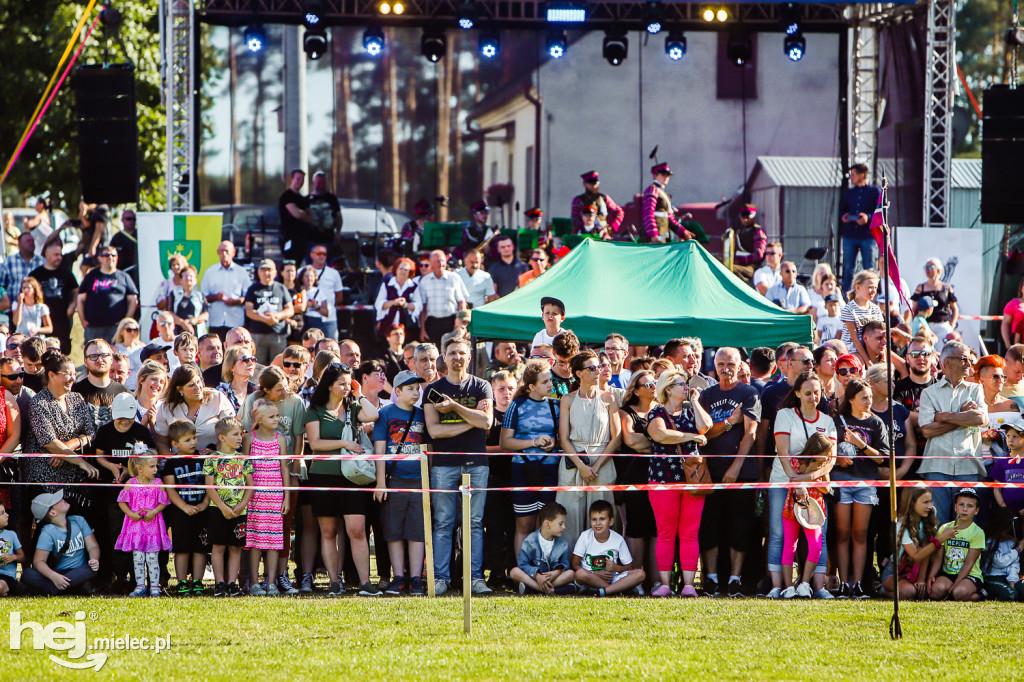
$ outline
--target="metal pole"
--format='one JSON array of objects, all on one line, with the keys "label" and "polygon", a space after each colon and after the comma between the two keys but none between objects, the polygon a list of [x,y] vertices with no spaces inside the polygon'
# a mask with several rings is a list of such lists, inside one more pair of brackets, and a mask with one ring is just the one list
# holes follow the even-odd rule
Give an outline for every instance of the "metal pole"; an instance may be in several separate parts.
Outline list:
[{"label": "metal pole", "polygon": [[432,598],[436,596],[435,589],[434,558],[432,536],[432,528],[429,474],[427,456],[422,454],[420,466],[422,494],[425,552],[425,561],[427,580],[427,594]]},{"label": "metal pole", "polygon": [[472,585],[472,568],[471,493],[470,489],[471,477],[469,473],[462,473],[462,487],[461,485],[463,528],[462,538],[463,550],[463,602],[464,632],[472,635],[472,609],[471,605]]},{"label": "metal pole", "polygon": [[899,547],[897,535],[897,491],[895,475],[896,470],[894,436],[894,412],[892,408],[893,372],[891,353],[889,347],[891,331],[891,316],[889,312],[890,298],[890,274],[889,262],[891,251],[888,235],[887,215],[888,209],[888,182],[883,172],[881,205],[883,210],[882,243],[884,285],[886,308],[884,315],[886,347],[887,407],[885,424],[888,434],[889,446],[889,498],[890,508],[893,578],[893,614],[890,624],[890,637],[895,640],[903,638],[899,616],[899,580],[898,561]]}]

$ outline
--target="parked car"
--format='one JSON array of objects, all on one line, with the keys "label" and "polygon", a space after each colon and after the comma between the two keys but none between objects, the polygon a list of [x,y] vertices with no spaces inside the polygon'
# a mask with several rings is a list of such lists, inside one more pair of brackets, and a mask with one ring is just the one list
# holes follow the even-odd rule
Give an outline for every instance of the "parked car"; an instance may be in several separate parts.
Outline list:
[{"label": "parked car", "polygon": [[[243,263],[253,262],[267,257],[279,262],[282,257],[279,209],[275,206],[248,204],[233,205],[216,205],[203,208],[202,212],[217,212],[223,214],[222,238],[233,242],[238,248],[238,260]],[[380,242],[400,234],[400,225],[411,219],[410,215],[394,208],[381,206],[376,212],[372,202],[353,199],[340,199],[343,222],[341,232],[342,244],[335,257],[344,257],[348,268],[358,268],[366,266],[358,256],[361,247],[367,244],[371,245],[375,237]]]}]

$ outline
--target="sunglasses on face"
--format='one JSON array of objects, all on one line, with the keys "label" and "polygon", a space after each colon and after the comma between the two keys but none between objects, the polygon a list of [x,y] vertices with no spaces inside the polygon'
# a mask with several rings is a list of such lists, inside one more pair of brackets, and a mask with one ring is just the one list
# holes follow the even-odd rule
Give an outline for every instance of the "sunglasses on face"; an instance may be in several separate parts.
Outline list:
[{"label": "sunglasses on face", "polygon": [[648,390],[652,389],[656,387],[656,382],[650,381],[652,382],[647,382],[640,384],[640,387]]},{"label": "sunglasses on face", "polygon": [[161,321],[157,323],[157,326],[171,326],[173,325],[173,321]]},{"label": "sunglasses on face", "polygon": [[126,326],[124,329],[125,332],[130,332],[135,333],[139,332],[139,328],[135,326]]},{"label": "sunglasses on face", "polygon": [[254,356],[244,356],[238,358],[237,362],[250,363],[255,363],[257,358]]},{"label": "sunglasses on face", "polygon": [[911,351],[907,353],[908,357],[915,358],[927,357],[931,355],[931,352],[927,351]]},{"label": "sunglasses on face", "polygon": [[1007,375],[999,374],[995,374],[991,376],[992,379],[998,381],[1005,381],[1007,377],[1005,376]]},{"label": "sunglasses on face", "polygon": [[537,262],[543,262],[547,260],[546,258],[535,257],[531,257],[530,261]]},{"label": "sunglasses on face", "polygon": [[109,258],[116,257],[117,253],[104,253],[99,255],[100,258]]},{"label": "sunglasses on face", "polygon": [[856,375],[859,370],[855,368],[840,368],[835,371],[839,376]]},{"label": "sunglasses on face", "polygon": [[813,358],[796,358],[790,361],[800,363],[807,365],[813,364]]},{"label": "sunglasses on face", "polygon": [[14,350],[20,348],[21,343],[9,343],[6,345],[6,349],[9,350]]},{"label": "sunglasses on face", "polygon": [[302,367],[304,363],[300,362],[284,361],[282,363],[284,368],[289,369],[298,369]]},{"label": "sunglasses on face", "polygon": [[23,380],[27,373],[23,370],[18,372],[17,372],[6,375],[2,375],[2,379],[7,379],[12,381]]}]

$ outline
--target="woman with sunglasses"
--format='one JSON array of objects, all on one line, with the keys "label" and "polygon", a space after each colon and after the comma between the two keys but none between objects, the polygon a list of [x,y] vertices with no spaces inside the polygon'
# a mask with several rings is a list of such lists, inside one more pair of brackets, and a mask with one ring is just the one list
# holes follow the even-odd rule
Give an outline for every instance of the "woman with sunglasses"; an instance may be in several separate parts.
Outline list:
[{"label": "woman with sunglasses", "polygon": [[[649,466],[649,483],[685,483],[684,460],[701,457],[697,447],[707,445],[705,434],[712,425],[711,418],[699,402],[700,390],[689,388],[687,372],[670,370],[663,373],[656,383],[656,397],[660,403],[649,411],[647,433],[652,443],[652,456]],[[696,495],[692,490],[648,490],[657,528],[656,557],[660,586],[651,593],[656,597],[671,596],[670,576],[673,565],[677,536],[679,547],[679,558],[684,585],[680,593],[681,597],[697,597],[694,581],[699,555],[699,533],[704,497]]]},{"label": "woman with sunglasses", "polygon": [[250,354],[248,346],[234,346],[227,349],[222,366],[222,374],[223,382],[217,386],[217,390],[226,396],[231,406],[240,419],[244,418],[241,409],[243,404],[248,396],[256,391],[256,385],[252,380],[255,373],[256,357]]},{"label": "woman with sunglasses", "polygon": [[[584,350],[571,359],[570,366],[574,390],[560,399],[559,428],[559,443],[566,456],[559,467],[558,485],[601,485],[614,483],[616,476],[615,466],[611,457],[605,454],[617,452],[621,444],[620,423],[616,416],[618,408],[614,395],[599,389],[600,373],[600,359],[593,351]],[[567,509],[565,536],[570,546],[574,547],[579,535],[589,527],[589,506],[599,499],[614,505],[613,493],[600,491],[558,492],[555,500]]]},{"label": "woman with sunglasses", "polygon": [[833,413],[833,409],[838,410],[839,391],[837,391],[838,381],[836,377],[836,365],[838,358],[836,351],[830,346],[823,345],[814,349],[813,353],[814,369],[815,373],[821,382],[823,395],[828,402],[830,415]]},{"label": "woman with sunglasses", "polygon": [[118,325],[113,338],[114,350],[129,355],[134,351],[141,348],[145,345],[141,340],[139,323],[134,318],[124,318]]},{"label": "woman with sunglasses", "polygon": [[829,401],[829,413],[833,416],[838,414],[843,405],[846,386],[852,380],[858,378],[863,379],[864,366],[859,357],[853,354],[846,354],[838,357],[835,363],[835,377],[836,381],[835,392],[836,397],[835,404]]},{"label": "woman with sunglasses", "polygon": [[[338,540],[339,532],[337,518],[341,516],[360,584],[359,596],[379,596],[383,593],[370,581],[370,560],[366,526],[367,507],[373,498],[368,490],[361,490],[342,474],[339,460],[314,460],[309,467],[309,487],[317,489],[309,491],[312,509],[321,530],[321,551],[330,581],[328,597],[342,596],[343,590],[341,583]],[[311,398],[305,419],[305,431],[311,450],[317,455],[339,455],[344,451],[357,454],[365,453],[352,427],[376,421],[379,412],[364,398],[353,396],[352,369],[346,364],[335,362],[326,367]]]},{"label": "woman with sunglasses", "polygon": [[[617,458],[617,484],[629,485],[649,483],[649,467],[651,444],[647,437],[648,415],[655,404],[656,377],[650,369],[639,369],[632,376],[625,390],[622,407],[618,413],[622,434],[620,453],[628,456]],[[624,491],[616,497],[623,510],[624,537],[634,560],[634,566],[644,569],[649,581],[655,583],[655,552],[657,529],[647,490]]]},{"label": "woman with sunglasses", "polygon": [[987,355],[977,360],[974,366],[975,379],[982,387],[986,405],[988,410],[991,428],[982,434],[982,446],[980,454],[988,465],[992,458],[1005,455],[1008,450],[1005,440],[1005,432],[998,427],[1001,423],[1018,420],[1020,409],[1015,402],[1000,395],[1007,382],[1004,358],[996,355]]},{"label": "woman with sunglasses", "polygon": [[200,455],[206,456],[216,448],[218,441],[215,429],[216,424],[221,418],[236,417],[236,411],[223,392],[205,387],[201,372],[197,366],[189,364],[178,367],[171,376],[163,396],[163,400],[157,410],[154,429],[154,436],[159,454],[172,452],[168,436],[169,424],[178,419],[186,419],[192,422],[196,429]]}]

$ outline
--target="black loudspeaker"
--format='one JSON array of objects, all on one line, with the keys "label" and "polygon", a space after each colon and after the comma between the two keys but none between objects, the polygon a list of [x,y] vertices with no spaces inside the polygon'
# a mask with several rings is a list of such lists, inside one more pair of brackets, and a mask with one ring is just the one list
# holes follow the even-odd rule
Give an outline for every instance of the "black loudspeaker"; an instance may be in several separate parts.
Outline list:
[{"label": "black loudspeaker", "polygon": [[135,93],[134,67],[130,65],[116,65],[108,67],[85,66],[78,69],[74,78],[82,192],[86,203],[120,204],[137,202],[139,193],[139,166],[138,133]]},{"label": "black loudspeaker", "polygon": [[1024,88],[1011,89],[1003,84],[985,90],[983,102],[982,147],[982,222],[996,224],[1024,224],[1024,203],[1021,199],[1022,179],[1022,165],[1024,161]]}]

